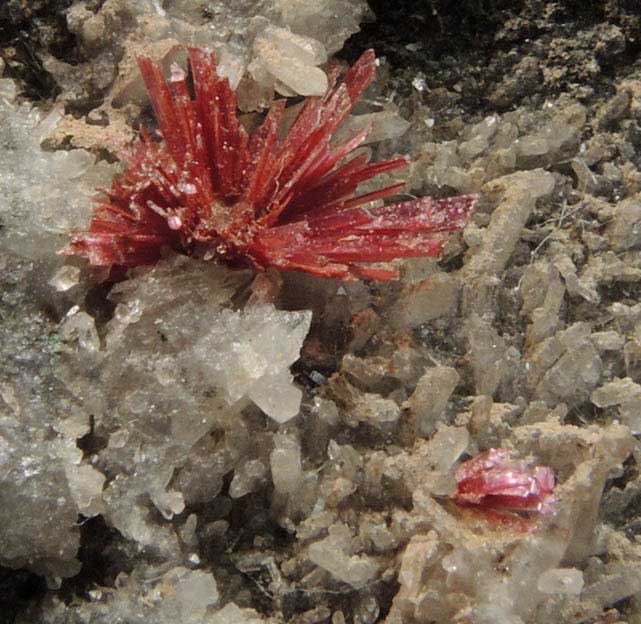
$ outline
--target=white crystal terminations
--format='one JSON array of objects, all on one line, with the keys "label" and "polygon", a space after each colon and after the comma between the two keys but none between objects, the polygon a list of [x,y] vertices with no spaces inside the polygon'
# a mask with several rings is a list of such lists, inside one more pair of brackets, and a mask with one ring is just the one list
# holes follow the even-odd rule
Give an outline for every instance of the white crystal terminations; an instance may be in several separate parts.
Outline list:
[{"label": "white crystal terminations", "polygon": [[41,144],[55,128],[62,116],[60,110],[54,109],[46,116],[28,103],[18,104],[16,86],[10,78],[0,79],[0,178],[2,182],[0,196],[0,220],[6,230],[3,244],[14,253],[29,259],[45,259],[50,263],[58,248],[65,242],[70,229],[84,227],[90,214],[90,197],[95,194],[95,188],[108,184],[116,167],[105,162],[96,163],[96,156],[82,149],[46,151],[41,148]]}]

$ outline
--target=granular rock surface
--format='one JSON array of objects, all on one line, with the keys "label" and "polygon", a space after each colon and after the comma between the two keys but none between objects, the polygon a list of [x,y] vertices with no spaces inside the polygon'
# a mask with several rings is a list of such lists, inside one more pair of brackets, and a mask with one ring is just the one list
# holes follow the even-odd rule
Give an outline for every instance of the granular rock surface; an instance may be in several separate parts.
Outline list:
[{"label": "granular rock surface", "polygon": [[[641,432],[641,12],[632,0],[480,2],[349,0],[206,0],[5,1],[0,14],[0,623],[383,624],[579,624],[585,622],[641,623],[641,454],[637,437]],[[408,154],[407,196],[480,194],[478,210],[465,230],[450,239],[440,259],[396,260],[402,278],[391,282],[343,282],[291,272],[232,270],[208,260],[167,254],[155,267],[135,269],[117,284],[57,255],[71,229],[87,227],[93,189],[107,186],[121,167],[117,157],[142,125],[155,128],[134,59],[142,51],[165,65],[186,65],[185,45],[210,45],[234,88],[247,126],[256,124],[271,98],[316,95],[326,90],[328,63],[351,61],[372,46],[379,57],[377,79],[342,130],[346,135],[373,124],[368,148],[379,158]],[[551,513],[500,513],[455,503],[459,464],[491,448],[506,448],[517,462],[552,468],[557,479]]]}]

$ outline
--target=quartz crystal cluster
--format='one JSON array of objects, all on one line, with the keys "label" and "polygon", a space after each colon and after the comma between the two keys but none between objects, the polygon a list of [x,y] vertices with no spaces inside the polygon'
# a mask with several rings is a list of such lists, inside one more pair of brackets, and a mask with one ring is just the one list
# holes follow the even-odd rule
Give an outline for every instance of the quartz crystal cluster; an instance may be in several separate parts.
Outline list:
[{"label": "quartz crystal cluster", "polygon": [[216,50],[223,59],[224,73],[235,88],[245,73],[255,80],[255,89],[279,89],[289,96],[292,92],[304,95],[320,95],[326,90],[327,82],[319,65],[340,48],[348,37],[359,30],[359,24],[369,10],[364,0],[322,0],[313,4],[297,0],[240,0],[236,2],[194,2],[183,0],[139,0],[111,0],[96,10],[82,2],[75,3],[67,12],[67,25],[80,39],[86,48],[100,54],[94,62],[102,61],[103,73],[108,67],[107,53],[118,58],[117,50],[123,43],[109,27],[120,26],[126,34],[125,47],[143,39],[149,47],[170,40],[186,45],[205,45]]},{"label": "quartz crystal cluster", "polygon": [[[127,5],[128,10],[148,23],[142,28],[151,40],[174,38],[185,44],[205,45],[219,52],[224,62],[224,75],[229,77],[233,88],[237,87],[244,74],[252,78],[258,90],[268,95],[274,89],[285,95],[322,95],[327,89],[327,77],[319,66],[325,63],[330,55],[340,49],[347,38],[359,29],[359,23],[369,10],[364,0],[323,0],[312,4],[298,0],[242,0],[236,3],[212,2],[211,10],[206,3],[195,3],[183,0],[171,0],[160,5],[149,0]],[[210,10],[210,19],[203,19],[203,9]]]},{"label": "quartz crystal cluster", "polygon": [[2,129],[0,156],[0,169],[2,173],[2,192],[0,196],[0,218],[7,231],[3,243],[23,257],[31,259],[50,259],[70,228],[88,222],[91,213],[89,198],[94,195],[96,187],[107,183],[115,171],[114,167],[105,162],[97,162],[94,155],[82,149],[47,151],[41,149],[41,144],[55,129],[61,118],[61,110],[55,109],[46,115],[27,103],[19,103],[16,85],[10,78],[0,79],[0,125]]},{"label": "quartz crystal cluster", "polygon": [[[72,310],[61,325],[63,360],[60,376],[83,409],[95,416],[95,430],[108,439],[106,448],[97,454],[95,464],[114,477],[104,490],[105,516],[124,535],[165,556],[178,557],[182,546],[169,529],[150,522],[147,499],[167,520],[184,511],[186,503],[212,501],[221,490],[223,477],[238,462],[240,449],[218,449],[206,438],[213,429],[240,439],[247,436],[240,414],[250,400],[275,421],[283,423],[299,412],[302,392],[293,385],[289,366],[296,360],[309,327],[312,313],[279,311],[270,304],[249,305],[239,312],[228,307],[231,296],[247,282],[248,274],[181,257],[170,257],[159,263],[155,269],[120,284],[110,295],[116,306],[103,338],[97,334],[94,319],[85,312]],[[100,390],[87,395],[82,382],[87,374],[94,378]]]},{"label": "quartz crystal cluster", "polygon": [[[359,29],[360,22],[370,13],[365,0],[321,0],[311,3],[300,0],[209,0],[192,2],[188,0],[112,0],[97,4],[83,1],[75,1],[66,11],[67,28],[77,39],[82,62],[73,64],[46,54],[42,64],[64,92],[63,98],[73,107],[95,106],[85,122],[69,114],[56,132],[56,141],[118,154],[130,141],[132,114],[146,99],[142,78],[135,59],[144,53],[167,68],[174,61],[187,68],[184,46],[203,46],[215,51],[219,60],[220,75],[229,79],[232,89],[237,90],[239,105],[244,111],[261,110],[268,106],[275,92],[285,95],[321,95],[327,90],[328,78],[323,67],[332,54],[341,48],[345,40]],[[109,128],[104,127],[104,120],[109,120]]]},{"label": "quartz crystal cluster", "polygon": [[0,378],[0,564],[12,568],[28,568],[45,577],[52,586],[59,584],[61,578],[76,575],[81,567],[76,557],[80,544],[79,513],[89,518],[104,510],[100,494],[106,477],[86,461],[75,441],[90,431],[89,415],[83,412],[68,395],[57,376],[57,341],[49,331],[50,318],[42,312],[45,308],[55,315],[66,305],[56,299],[50,279],[68,289],[78,285],[77,273],[62,270],[55,252],[71,222],[79,223],[91,216],[89,198],[95,186],[106,183],[113,174],[113,167],[105,163],[95,164],[95,156],[83,150],[47,152],[40,145],[60,117],[58,110],[45,115],[27,103],[20,103],[16,84],[8,77],[0,80],[0,258],[2,269],[0,307],[0,355],[3,363]]}]

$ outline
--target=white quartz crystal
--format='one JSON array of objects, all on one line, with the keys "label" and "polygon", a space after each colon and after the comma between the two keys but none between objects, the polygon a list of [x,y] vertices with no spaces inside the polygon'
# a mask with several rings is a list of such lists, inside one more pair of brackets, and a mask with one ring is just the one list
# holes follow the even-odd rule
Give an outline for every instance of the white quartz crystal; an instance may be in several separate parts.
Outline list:
[{"label": "white quartz crystal", "polygon": [[641,386],[629,378],[625,378],[617,378],[596,389],[592,394],[591,399],[593,403],[599,407],[603,407],[618,406],[618,411],[621,421],[631,429],[634,434],[641,433]]},{"label": "white quartz crystal", "polygon": [[579,570],[572,568],[567,569],[561,568],[555,568],[547,571],[540,575],[537,584],[537,589],[542,592],[550,594],[568,594],[573,595],[580,594],[584,585],[583,573]]},{"label": "white quartz crystal", "polygon": [[280,434],[275,436],[274,440],[275,446],[270,456],[272,479],[277,494],[294,495],[300,486],[303,476],[301,462],[301,451],[299,443],[292,437],[284,434]]},{"label": "white quartz crystal", "polygon": [[242,609],[235,604],[230,602],[221,609],[213,614],[209,620],[208,618],[207,624],[265,624],[266,621],[253,609]]},{"label": "white quartz crystal", "polygon": [[[46,116],[26,103],[19,104],[12,100],[11,94],[5,93],[0,99],[0,178],[3,182],[0,197],[0,218],[3,224],[2,240],[4,245],[21,256],[31,259],[55,259],[55,252],[65,244],[69,229],[80,229],[86,226],[91,212],[91,196],[95,194],[95,187],[108,185],[115,167],[104,162],[96,163],[96,157],[83,149],[46,151],[41,145],[58,123],[62,114],[56,108]],[[56,275],[54,285],[61,290],[69,289],[74,284],[73,270],[63,275]]]},{"label": "white quartz crystal", "polygon": [[232,498],[240,498],[251,492],[255,491],[266,478],[267,474],[267,468],[264,463],[259,460],[251,460],[241,465],[234,473],[234,476],[230,484],[229,493]]},{"label": "white quartz crystal", "polygon": [[281,14],[283,21],[293,32],[313,38],[321,42],[330,54],[339,50],[348,36],[358,31],[360,20],[370,11],[365,0],[319,0],[313,3],[306,0],[274,0],[275,7]]},{"label": "white quartz crystal", "polygon": [[[191,350],[193,357],[201,361],[202,370],[215,385],[221,388],[231,405],[245,396],[250,398],[273,419],[281,423],[290,419],[298,413],[302,393],[293,385],[289,367],[299,356],[300,349],[311,323],[311,312],[285,312],[268,305],[248,308],[239,312],[221,310],[208,332],[196,341]],[[208,357],[216,352],[217,358]]]},{"label": "white quartz crystal", "polygon": [[419,380],[409,402],[410,408],[416,420],[417,432],[424,435],[430,435],[435,429],[436,425],[442,417],[451,395],[459,381],[460,377],[456,370],[450,367],[438,366],[427,369]]},{"label": "white quartz crystal", "polygon": [[[93,589],[89,594],[90,600],[84,602],[75,613],[79,621],[95,624],[99,622],[127,622],[131,624],[161,623],[178,622],[186,624],[209,624],[211,611],[219,602],[219,594],[216,580],[211,572],[202,570],[192,570],[182,566],[175,566],[162,570],[141,565],[128,574],[121,573],[117,578],[115,587],[100,589]],[[61,605],[61,616],[60,622],[68,621],[69,612],[67,606]]]},{"label": "white quartz crystal", "polygon": [[69,311],[60,329],[60,335],[62,339],[68,342],[77,342],[79,347],[88,351],[98,351],[100,348],[100,339],[96,328],[94,319],[88,314],[79,310],[75,305]]},{"label": "white quartz crystal", "polygon": [[285,95],[290,95],[298,93],[302,95],[321,95],[327,90],[328,82],[325,73],[317,66],[324,62],[327,57],[323,46],[313,39],[296,35],[285,29],[269,25],[265,27],[254,41],[254,59],[249,66],[249,71],[258,82],[264,82],[269,75],[273,78],[275,88]]},{"label": "white quartz crystal", "polygon": [[[212,574],[197,570],[191,570],[181,567],[176,567],[165,574],[162,581],[164,585],[171,587],[173,595],[167,602],[174,607],[177,617],[176,621],[195,624],[202,621],[208,607],[217,603],[219,598],[216,581]],[[172,608],[165,605],[165,609]]]},{"label": "white quartz crystal", "polygon": [[349,529],[340,522],[330,527],[328,538],[310,544],[309,551],[309,557],[312,562],[326,570],[337,579],[358,589],[374,578],[378,571],[378,566],[371,558],[364,556],[350,555],[349,551],[351,540]]},{"label": "white quartz crystal", "polygon": [[[311,3],[301,0],[240,0],[232,2],[195,2],[184,0],[115,0],[105,3],[94,13],[78,3],[67,10],[68,29],[77,36],[81,45],[91,52],[87,73],[94,75],[93,83],[81,85],[80,92],[96,90],[99,85],[106,90],[106,99],[120,106],[130,101],[141,102],[145,99],[143,83],[134,60],[142,51],[168,66],[174,61],[186,66],[186,55],[180,51],[180,46],[198,46],[211,48],[217,53],[219,74],[229,79],[232,88],[238,88],[240,106],[250,111],[267,106],[275,89],[286,95],[321,95],[327,87],[327,76],[321,67],[330,55],[341,49],[346,39],[359,30],[359,24],[369,11],[366,0],[323,0]],[[73,66],[49,57],[45,64],[62,87],[67,86]],[[66,95],[72,100],[76,94],[70,93]]]},{"label": "white quartz crystal", "polygon": [[440,424],[436,432],[427,444],[426,452],[430,466],[434,471],[445,473],[450,471],[468,447],[470,438],[468,430],[464,427],[452,427]]}]

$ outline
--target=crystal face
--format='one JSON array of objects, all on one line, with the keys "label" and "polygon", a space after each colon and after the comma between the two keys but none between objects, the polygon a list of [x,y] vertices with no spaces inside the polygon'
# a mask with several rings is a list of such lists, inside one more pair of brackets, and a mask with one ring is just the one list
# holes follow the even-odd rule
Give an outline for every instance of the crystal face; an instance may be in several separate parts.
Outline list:
[{"label": "crystal face", "polygon": [[454,498],[460,503],[477,506],[498,511],[516,511],[539,512],[545,514],[553,512],[555,499],[554,494],[555,480],[554,471],[550,467],[533,466],[523,461],[512,460],[508,449],[489,449],[461,465],[456,471],[457,491]]}]

